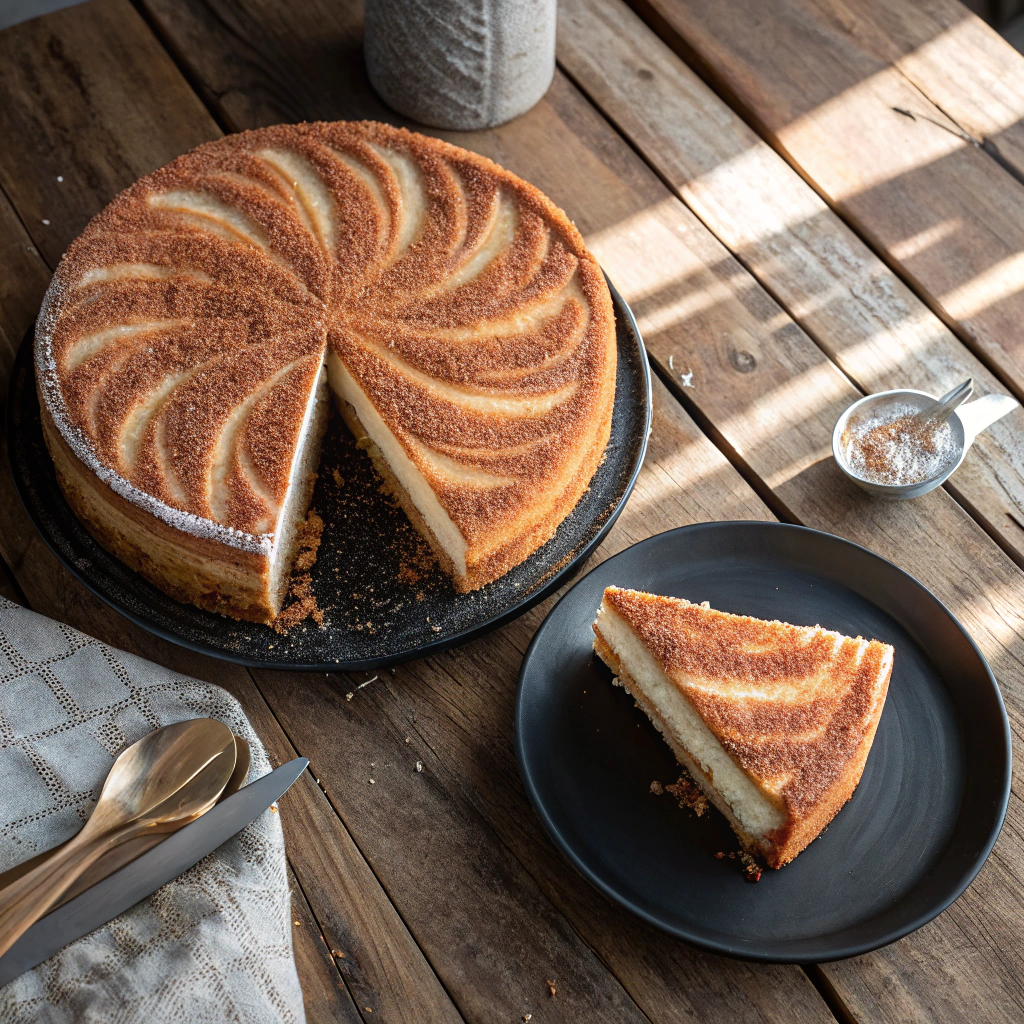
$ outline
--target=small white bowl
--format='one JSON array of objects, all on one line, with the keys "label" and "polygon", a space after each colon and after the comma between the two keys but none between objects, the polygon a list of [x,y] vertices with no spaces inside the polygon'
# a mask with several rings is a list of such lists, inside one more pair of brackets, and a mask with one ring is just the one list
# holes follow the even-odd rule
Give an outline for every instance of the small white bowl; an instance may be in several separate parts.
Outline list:
[{"label": "small white bowl", "polygon": [[860,487],[872,494],[888,500],[904,500],[922,495],[941,485],[960,465],[978,434],[1020,404],[1008,395],[989,395],[961,406],[951,414],[948,419],[959,455],[937,474],[922,481],[904,485],[876,483],[859,476],[850,468],[842,441],[844,433],[851,422],[878,415],[888,408],[901,406],[919,410],[934,402],[936,397],[924,392],[910,389],[903,389],[883,392],[868,396],[852,404],[839,418],[833,431],[832,444],[834,458],[843,472]]}]

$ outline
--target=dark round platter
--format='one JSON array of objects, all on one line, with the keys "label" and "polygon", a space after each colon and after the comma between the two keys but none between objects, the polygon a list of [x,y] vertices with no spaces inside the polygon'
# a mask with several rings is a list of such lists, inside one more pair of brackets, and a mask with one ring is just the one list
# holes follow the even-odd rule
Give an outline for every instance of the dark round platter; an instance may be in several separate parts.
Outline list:
[{"label": "dark round platter", "polygon": [[[515,718],[515,750],[527,792],[549,833],[575,867],[596,887],[647,921],[701,948],[734,957],[771,962],[806,963],[850,958],[889,943],[924,925],[952,903],[978,874],[1000,831],[1009,796],[1011,755],[1009,724],[993,674],[967,632],[936,598],[911,576],[865,549],[828,534],[775,522],[703,523],[654,536],[605,561],[572,587],[549,614],[532,641],[521,668]],[[765,870],[758,884],[746,883],[736,860],[715,858],[716,851],[737,851],[738,843],[724,817],[713,809],[700,818],[667,795],[653,796],[650,782],[673,783],[680,772],[671,751],[625,691],[611,685],[611,672],[593,655],[591,623],[608,584],[701,601],[721,610],[830,628],[890,642],[897,650],[887,700],[860,786],[823,834],[784,869]]]},{"label": "dark round platter", "polygon": [[326,615],[323,629],[308,619],[280,635],[268,626],[240,622],[175,601],[101,548],[71,511],[61,491],[43,439],[34,374],[31,331],[22,346],[13,372],[8,404],[8,450],[15,484],[31,519],[52,551],[87,588],[128,618],[160,636],[197,651],[248,666],[320,671],[375,669],[466,643],[517,617],[569,580],[606,535],[628,500],[644,458],[651,419],[651,382],[647,355],[630,309],[612,286],[617,328],[618,365],[611,435],[605,457],[584,496],[545,546],[498,581],[470,594],[457,594],[399,508],[380,492],[380,480],[336,414],[329,425],[312,504],[327,524],[312,576],[314,596]]}]

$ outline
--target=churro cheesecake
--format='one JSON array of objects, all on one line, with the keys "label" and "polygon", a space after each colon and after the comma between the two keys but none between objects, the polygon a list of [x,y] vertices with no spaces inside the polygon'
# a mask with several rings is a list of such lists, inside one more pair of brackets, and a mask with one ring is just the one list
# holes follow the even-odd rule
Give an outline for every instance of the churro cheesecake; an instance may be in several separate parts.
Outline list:
[{"label": "churro cheesecake", "polygon": [[45,437],[67,500],[102,545],[177,599],[242,619],[271,622],[280,610],[316,472],[331,397],[459,591],[474,590],[498,578],[548,541],[589,485],[609,439],[616,370],[614,319],[609,292],[600,269],[566,215],[534,187],[483,157],[431,138],[369,121],[275,126],[211,141],[136,182],[94,218],[57,267],[37,324],[35,357]]},{"label": "churro cheesecake", "polygon": [[851,796],[861,778],[883,708],[895,653],[888,643],[846,636],[819,626],[805,627],[726,613],[681,599],[610,587],[606,589],[594,627],[594,649],[651,720],[705,795],[726,817],[746,850],[775,869],[787,864],[814,840]]}]

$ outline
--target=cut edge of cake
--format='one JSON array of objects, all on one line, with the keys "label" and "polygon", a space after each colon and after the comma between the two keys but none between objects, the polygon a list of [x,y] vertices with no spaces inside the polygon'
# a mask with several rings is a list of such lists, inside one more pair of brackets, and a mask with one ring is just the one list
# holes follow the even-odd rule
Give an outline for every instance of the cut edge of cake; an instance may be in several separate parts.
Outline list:
[{"label": "cut edge of cake", "polygon": [[290,471],[284,500],[278,516],[268,568],[271,621],[281,611],[288,592],[302,524],[306,521],[318,472],[323,441],[330,410],[330,392],[325,368],[321,367],[316,383],[309,396]]},{"label": "cut edge of cake", "polygon": [[[876,698],[855,753],[830,785],[804,813],[796,814],[776,795],[768,792],[734,760],[677,684],[624,617],[604,597],[594,625],[594,651],[616,676],[613,682],[627,690],[671,748],[676,757],[710,801],[726,817],[744,848],[774,868],[782,868],[814,840],[852,796],[858,785],[877,730],[892,670],[893,648],[885,643],[884,672],[876,682]],[[690,605],[681,599],[663,599]]]},{"label": "cut edge of cake", "polygon": [[[388,493],[393,496],[430,549],[458,592],[469,593],[494,581],[515,567],[550,539],[587,490],[601,462],[610,437],[613,406],[610,402],[588,445],[579,451],[576,463],[560,491],[539,510],[539,515],[531,522],[519,525],[496,543],[488,536],[489,547],[467,541],[460,527],[449,516],[437,494],[335,351],[330,348],[326,357],[328,377],[338,411],[360,447],[367,452]],[[610,375],[610,393],[614,396],[616,373]]]},{"label": "cut edge of cake", "polygon": [[443,569],[452,578],[457,590],[468,591],[466,555],[468,546],[462,534],[443,508],[434,491],[420,473],[371,401],[366,396],[336,353],[332,349],[327,355],[327,372],[338,410],[360,447],[366,450],[386,487],[399,503],[415,528],[428,543]]}]

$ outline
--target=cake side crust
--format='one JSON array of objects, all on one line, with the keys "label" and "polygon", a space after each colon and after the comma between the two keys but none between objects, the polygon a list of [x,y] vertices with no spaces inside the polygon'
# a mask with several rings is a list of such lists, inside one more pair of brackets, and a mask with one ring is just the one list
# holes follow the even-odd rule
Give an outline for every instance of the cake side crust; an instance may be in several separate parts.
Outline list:
[{"label": "cake side crust", "polygon": [[69,448],[53,423],[45,404],[41,403],[41,417],[46,444],[54,463],[60,487],[72,509],[99,544],[171,597],[204,609],[248,621],[270,623],[276,614],[269,585],[269,556],[242,550],[213,540],[183,533],[118,495],[89,470]]}]

